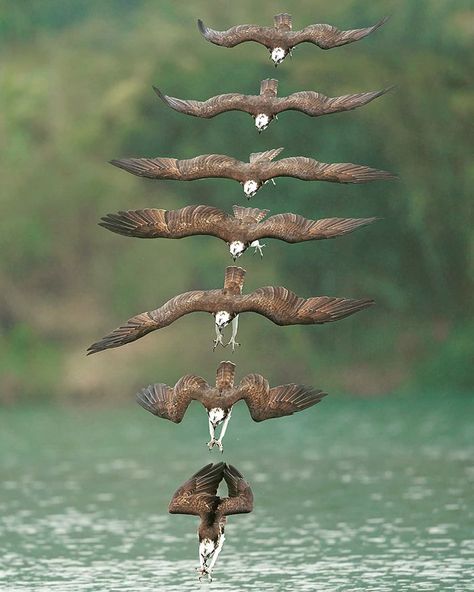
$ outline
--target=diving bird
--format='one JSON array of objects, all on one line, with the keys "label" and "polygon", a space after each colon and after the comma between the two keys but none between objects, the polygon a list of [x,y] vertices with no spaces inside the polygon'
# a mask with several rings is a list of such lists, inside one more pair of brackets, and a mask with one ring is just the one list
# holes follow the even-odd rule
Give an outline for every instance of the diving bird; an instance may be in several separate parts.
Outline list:
[{"label": "diving bird", "polygon": [[276,67],[284,60],[287,55],[292,53],[293,48],[299,44],[306,42],[314,44],[323,49],[330,49],[357,41],[367,36],[380,27],[387,21],[388,17],[383,18],[374,25],[366,28],[347,30],[340,30],[333,26],[326,24],[316,24],[310,25],[299,31],[292,31],[292,16],[286,13],[282,13],[274,16],[274,27],[266,27],[255,25],[238,25],[224,31],[217,31],[205,26],[202,20],[198,19],[198,27],[204,38],[214,44],[230,48],[245,42],[253,41],[265,46],[270,53],[270,57]]},{"label": "diving bird", "polygon": [[260,243],[261,239],[272,238],[292,243],[333,238],[344,235],[373,222],[378,218],[331,218],[316,220],[307,219],[297,214],[287,213],[274,215],[263,221],[269,211],[233,205],[233,215],[211,206],[201,205],[192,205],[176,210],[151,209],[120,211],[116,214],[109,214],[102,218],[99,225],[115,233],[126,236],[144,238],[166,238],[177,239],[197,235],[209,235],[219,238],[227,244],[234,261],[251,247],[263,257],[263,248],[267,245]]},{"label": "diving bird", "polygon": [[134,341],[153,331],[166,327],[182,316],[195,312],[208,312],[214,316],[216,335],[214,342],[214,350],[220,343],[224,348],[222,330],[232,321],[232,336],[228,344],[235,350],[239,314],[246,312],[253,312],[266,317],[277,325],[318,324],[340,320],[373,304],[374,300],[366,299],[354,300],[350,299],[324,296],[305,299],[298,296],[284,287],[269,286],[260,288],[246,295],[241,295],[246,271],[242,267],[226,267],[223,289],[192,291],[181,294],[173,298],[156,310],[139,314],[131,318],[124,324],[88,348],[88,355],[107,349],[118,347]]},{"label": "diving bird", "polygon": [[294,177],[307,181],[316,180],[339,183],[363,183],[379,180],[393,179],[397,177],[389,172],[351,163],[338,163],[328,164],[302,156],[285,158],[272,162],[284,148],[279,148],[263,152],[250,154],[249,163],[243,162],[226,155],[213,154],[203,155],[190,159],[180,160],[173,158],[136,158],[117,160],[112,160],[111,164],[138,176],[154,179],[168,179],[186,181],[205,178],[226,178],[238,181],[242,186],[247,199],[253,197],[262,185],[276,177]]},{"label": "diving bird", "polygon": [[[308,408],[320,402],[328,393],[302,385],[286,384],[271,388],[268,382],[262,375],[250,374],[244,377],[238,385],[234,385],[235,365],[229,361],[222,361],[217,370],[215,387],[209,385],[202,377],[194,375],[184,375],[173,388],[161,383],[153,384],[141,390],[137,395],[137,402],[146,410],[158,417],[177,423],[181,422],[191,401],[195,400],[201,403],[207,410],[210,436],[210,440],[207,444],[210,451],[215,445],[223,452],[223,441],[231,415],[233,407],[240,400],[245,401],[253,420],[257,422],[290,415]],[[220,435],[216,438],[215,429],[222,424]]]},{"label": "diving bird", "polygon": [[260,132],[266,129],[273,119],[277,118],[278,114],[288,110],[295,110],[312,117],[352,110],[367,104],[388,92],[391,88],[375,91],[345,95],[337,97],[328,97],[318,92],[310,91],[297,92],[285,97],[277,98],[278,81],[274,79],[266,79],[261,82],[260,95],[246,95],[235,93],[224,94],[215,96],[205,101],[185,100],[165,95],[158,88],[153,87],[157,95],[170,107],[178,112],[197,117],[209,119],[228,111],[244,111],[253,117],[256,128]]},{"label": "diving bird", "polygon": [[[215,464],[211,463],[202,468],[181,486],[174,494],[168,507],[170,514],[184,514],[200,516],[200,524],[198,529],[199,545],[199,580],[206,576],[212,582],[212,572],[225,540],[224,532],[227,516],[231,515],[249,513],[253,511],[253,492],[241,473],[233,466],[222,462]],[[216,494],[222,478],[225,482],[228,490],[228,497],[221,497]]]}]

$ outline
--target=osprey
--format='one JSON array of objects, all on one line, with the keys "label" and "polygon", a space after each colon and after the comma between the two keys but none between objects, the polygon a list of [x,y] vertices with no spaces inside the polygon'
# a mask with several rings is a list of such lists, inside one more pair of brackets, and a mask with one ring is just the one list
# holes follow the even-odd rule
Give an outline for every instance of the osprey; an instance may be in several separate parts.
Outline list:
[{"label": "osprey", "polygon": [[107,349],[121,346],[139,339],[149,333],[167,326],[182,316],[195,312],[208,312],[214,316],[216,335],[214,342],[214,350],[219,343],[224,346],[222,332],[227,325],[232,322],[232,337],[228,344],[235,350],[239,314],[246,312],[254,312],[268,318],[277,325],[318,324],[340,320],[375,303],[370,299],[350,299],[324,296],[305,299],[298,296],[284,287],[269,286],[260,288],[246,295],[241,295],[246,271],[242,267],[226,267],[223,289],[192,291],[181,294],[173,298],[156,310],[139,314],[131,318],[124,324],[88,348],[88,355]]},{"label": "osprey", "polygon": [[[224,531],[227,515],[250,513],[253,509],[253,492],[241,473],[234,467],[221,462],[216,464],[210,463],[197,472],[174,493],[168,508],[171,514],[187,514],[200,516],[200,524],[198,529],[199,545],[199,581],[205,576],[212,582],[212,572],[225,540]],[[217,495],[217,490],[222,479],[224,479],[228,489],[228,497],[221,497]]]},{"label": "osprey", "polygon": [[220,46],[233,47],[241,43],[252,41],[263,45],[269,50],[271,59],[276,67],[290,54],[296,45],[306,42],[314,44],[323,49],[329,49],[351,43],[365,37],[380,27],[387,21],[388,17],[382,19],[371,27],[351,30],[340,30],[333,26],[326,24],[316,24],[310,25],[299,31],[292,31],[292,16],[286,13],[275,15],[273,27],[265,27],[254,25],[241,25],[235,26],[225,31],[216,31],[205,26],[202,20],[198,19],[198,27],[202,35],[210,42]]},{"label": "osprey", "polygon": [[[182,377],[173,388],[161,383],[150,385],[137,393],[137,402],[146,410],[154,415],[177,423],[181,422],[191,401],[197,400],[207,409],[210,437],[208,445],[210,451],[215,445],[223,452],[222,441],[226,432],[234,404],[241,400],[246,402],[252,419],[257,422],[289,415],[303,410],[320,402],[327,394],[320,390],[316,390],[306,386],[294,384],[288,384],[270,388],[268,381],[262,375],[250,374],[244,377],[238,385],[234,386],[235,365],[229,361],[222,361],[218,367],[215,387],[211,387],[202,377],[194,375],[187,375]],[[222,424],[220,435],[216,440],[215,429]]]},{"label": "osprey", "polygon": [[394,175],[389,172],[351,163],[340,163],[326,164],[304,156],[286,158],[271,162],[284,148],[279,148],[263,152],[250,154],[249,163],[243,162],[226,155],[213,154],[200,156],[190,159],[180,160],[172,158],[136,158],[117,160],[112,160],[111,164],[138,176],[156,179],[169,179],[185,181],[206,178],[226,178],[238,181],[243,187],[245,195],[250,199],[262,185],[276,177],[294,177],[308,181],[317,180],[340,183],[364,183],[378,180],[395,179]]},{"label": "osprey", "polygon": [[266,129],[270,123],[279,113],[289,110],[299,111],[313,117],[355,109],[366,104],[388,92],[391,88],[376,91],[346,95],[332,98],[317,92],[309,91],[297,92],[285,97],[277,98],[278,81],[274,79],[266,79],[261,82],[259,95],[246,95],[234,93],[218,95],[205,101],[185,100],[165,95],[157,88],[153,87],[158,96],[172,109],[185,114],[208,119],[225,112],[234,110],[246,112],[253,117],[256,128],[260,132]]},{"label": "osprey", "polygon": [[116,214],[109,214],[101,219],[99,225],[111,231],[122,235],[143,238],[168,238],[177,239],[197,235],[210,235],[225,241],[234,260],[241,256],[251,246],[263,256],[263,245],[259,239],[273,238],[292,243],[333,238],[344,235],[373,222],[377,218],[331,218],[316,220],[311,220],[292,213],[277,214],[262,222],[269,211],[233,205],[233,216],[213,206],[194,205],[175,210],[152,209],[121,211]]}]

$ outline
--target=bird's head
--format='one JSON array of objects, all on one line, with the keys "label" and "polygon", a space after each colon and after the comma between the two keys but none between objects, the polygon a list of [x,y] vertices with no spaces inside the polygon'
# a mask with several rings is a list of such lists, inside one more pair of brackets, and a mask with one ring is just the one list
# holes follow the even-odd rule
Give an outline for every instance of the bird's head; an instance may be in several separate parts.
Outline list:
[{"label": "bird's head", "polygon": [[271,50],[271,59],[274,63],[275,67],[281,63],[285,58],[288,52],[288,51],[280,47],[276,47]]},{"label": "bird's head", "polygon": [[261,184],[254,180],[248,180],[243,183],[243,186],[244,192],[248,199],[249,199],[255,195],[259,188]]},{"label": "bird's head", "polygon": [[209,420],[213,426],[215,428],[222,423],[229,413],[224,410],[224,409],[217,407],[209,410],[208,413]]},{"label": "bird's head", "polygon": [[247,248],[245,244],[241,241],[232,241],[229,246],[230,253],[234,261],[241,256],[246,249]]},{"label": "bird's head", "polygon": [[229,324],[232,319],[231,315],[229,312],[225,311],[218,311],[215,315],[215,322],[216,326],[220,329],[225,327]]},{"label": "bird's head", "polygon": [[259,133],[267,128],[271,120],[271,119],[267,114],[263,113],[259,113],[255,118],[255,125]]}]

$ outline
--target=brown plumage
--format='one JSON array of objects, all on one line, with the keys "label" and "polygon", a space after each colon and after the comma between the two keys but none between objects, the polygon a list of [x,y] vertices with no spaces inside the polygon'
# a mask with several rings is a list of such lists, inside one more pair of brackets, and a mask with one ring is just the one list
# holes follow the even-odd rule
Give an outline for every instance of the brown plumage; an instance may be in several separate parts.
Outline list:
[{"label": "brown plumage", "polygon": [[233,216],[213,206],[194,205],[175,210],[151,209],[125,211],[121,211],[116,214],[109,214],[101,219],[100,226],[121,235],[143,238],[166,238],[177,239],[197,235],[208,235],[216,237],[226,242],[234,260],[252,245],[263,256],[261,239],[272,238],[292,243],[333,238],[347,234],[374,222],[377,218],[331,218],[316,220],[311,220],[292,213],[277,214],[262,222],[270,210],[262,210],[233,205]]},{"label": "brown plumage", "polygon": [[[211,463],[202,468],[183,484],[174,494],[169,505],[169,512],[173,514],[187,514],[200,516],[200,524],[198,529],[200,566],[199,571],[199,579],[206,575],[211,581],[213,568],[225,540],[224,531],[226,520],[226,516],[238,514],[249,513],[253,510],[253,492],[241,473],[233,466],[222,462],[215,464]],[[217,491],[222,478],[227,483],[228,497],[218,497]]]},{"label": "brown plumage", "polygon": [[387,16],[374,25],[366,28],[347,30],[340,30],[333,26],[326,24],[316,24],[310,25],[299,31],[292,31],[292,16],[286,13],[275,15],[273,28],[254,25],[238,25],[224,31],[216,31],[205,26],[202,20],[198,19],[198,27],[202,35],[209,41],[214,44],[226,47],[234,47],[241,43],[252,41],[263,45],[269,50],[271,59],[277,67],[296,45],[307,42],[314,44],[323,49],[329,49],[351,43],[365,37],[383,25],[388,20]]},{"label": "brown plumage", "polygon": [[[244,377],[239,384],[234,386],[235,365],[228,361],[222,361],[218,367],[215,386],[210,386],[201,376],[189,375],[181,377],[173,388],[161,383],[153,384],[141,390],[137,395],[137,402],[146,410],[158,417],[177,423],[181,422],[191,401],[199,401],[207,410],[209,421],[210,440],[207,445],[210,449],[216,446],[223,450],[222,441],[230,419],[233,406],[241,400],[245,401],[253,420],[257,422],[290,415],[308,408],[320,402],[327,393],[303,385],[287,384],[271,388],[265,378],[257,374],[250,374]],[[216,440],[215,429],[223,423],[220,437]]]},{"label": "brown plumage", "polygon": [[388,92],[390,88],[377,91],[345,95],[331,98],[318,92],[310,91],[297,92],[285,97],[277,98],[278,81],[273,79],[267,79],[262,81],[259,95],[246,95],[235,93],[217,95],[205,101],[183,100],[163,94],[158,88],[154,87],[155,93],[171,108],[181,113],[202,118],[212,118],[222,113],[235,110],[246,112],[254,118],[257,129],[262,132],[278,114],[288,110],[295,110],[312,117],[317,117],[322,115],[352,110],[364,105]]},{"label": "brown plumage", "polygon": [[324,163],[303,156],[286,158],[271,162],[284,148],[278,148],[259,153],[251,153],[248,164],[225,155],[212,154],[199,156],[191,159],[179,160],[172,158],[136,158],[117,160],[112,160],[111,164],[138,176],[156,179],[167,179],[188,181],[205,178],[224,178],[233,179],[243,185],[244,193],[248,198],[252,197],[263,184],[276,177],[293,177],[308,181],[316,180],[340,183],[363,183],[379,180],[393,179],[397,177],[389,172],[351,163]]},{"label": "brown plumage", "polygon": [[217,337],[213,345],[222,344],[222,329],[233,320],[233,334],[230,343],[234,348],[237,329],[237,318],[240,313],[253,312],[266,317],[277,325],[318,324],[340,320],[373,304],[374,300],[366,299],[354,300],[350,299],[324,296],[304,299],[283,287],[268,286],[260,288],[246,295],[241,294],[246,271],[239,267],[226,267],[224,289],[190,291],[176,296],[157,309],[134,316],[121,326],[88,348],[88,355],[107,349],[118,347],[136,340],[151,332],[167,326],[183,316],[195,312],[206,312],[214,315]]}]

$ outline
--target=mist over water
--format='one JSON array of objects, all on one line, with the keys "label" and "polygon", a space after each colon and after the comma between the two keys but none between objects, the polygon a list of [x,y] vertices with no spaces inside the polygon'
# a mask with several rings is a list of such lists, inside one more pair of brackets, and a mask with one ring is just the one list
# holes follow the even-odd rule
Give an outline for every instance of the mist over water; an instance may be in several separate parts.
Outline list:
[{"label": "mist over water", "polygon": [[225,460],[237,466],[251,483],[256,498],[253,514],[229,517],[224,548],[216,565],[212,587],[217,590],[350,591],[462,591],[474,589],[474,426],[471,421],[474,403],[465,397],[412,397],[364,401],[330,398],[300,415],[254,425],[243,406],[236,407],[224,443],[224,455],[206,450],[207,424],[205,413],[196,404],[179,427],[146,415],[136,407],[108,410],[21,409],[4,412],[0,421],[1,468],[0,501],[0,589],[9,591],[62,592],[181,590],[201,589],[197,581],[197,518],[167,515],[167,505],[176,487],[207,462]]}]

